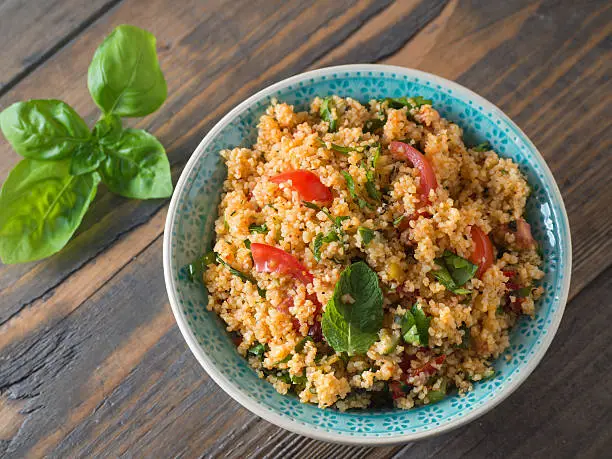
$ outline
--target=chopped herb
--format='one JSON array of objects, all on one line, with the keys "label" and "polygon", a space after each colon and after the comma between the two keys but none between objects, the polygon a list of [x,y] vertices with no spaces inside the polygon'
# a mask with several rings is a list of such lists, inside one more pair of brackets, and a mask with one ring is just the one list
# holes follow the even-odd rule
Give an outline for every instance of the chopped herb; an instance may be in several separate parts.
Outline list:
[{"label": "chopped herb", "polygon": [[263,360],[264,354],[268,349],[268,346],[265,344],[257,342],[257,343],[252,346],[252,347],[248,349],[248,353],[252,355],[256,356]]},{"label": "chopped herb", "polygon": [[353,177],[349,173],[345,171],[341,171],[342,174],[346,181],[348,190],[351,196],[358,204],[360,208],[367,208],[371,209],[375,208],[375,207],[357,194],[355,187],[355,183]]},{"label": "chopped herb", "polygon": [[474,151],[479,152],[484,152],[489,151],[492,149],[490,144],[488,143],[490,142],[485,142],[472,147],[473,152]]},{"label": "chopped herb", "polygon": [[230,227],[229,224],[226,219],[224,215],[223,221],[224,227],[226,231],[229,231]]},{"label": "chopped herb", "polygon": [[374,239],[375,235],[374,231],[368,228],[359,226],[358,231],[360,235],[364,245],[365,246]]},{"label": "chopped herb", "polygon": [[423,105],[432,105],[432,100],[426,99],[421,96],[417,96],[412,98],[401,97],[395,98],[386,98],[382,100],[387,102],[389,107],[392,108],[399,109],[404,107],[408,107],[409,109],[413,109],[421,107]]},{"label": "chopped herb", "polygon": [[413,105],[416,108],[420,107],[423,105],[432,105],[433,101],[429,99],[425,99],[425,98],[421,96],[417,96],[413,98],[412,97]]},{"label": "chopped herb", "polygon": [[468,260],[449,251],[445,250],[442,257],[434,259],[441,268],[431,272],[436,280],[446,287],[446,289],[456,294],[463,295],[471,293],[471,291],[461,287],[469,280],[473,277],[478,269],[478,266],[472,263]]},{"label": "chopped herb", "polygon": [[380,118],[376,118],[370,119],[365,122],[363,132],[372,133],[379,129],[383,128],[386,122],[386,116],[383,115],[385,114],[380,114],[384,117]]},{"label": "chopped herb", "polygon": [[293,375],[295,376],[290,376],[291,382],[296,385],[305,385],[307,381],[307,377],[304,375]]},{"label": "chopped herb", "polygon": [[186,266],[187,271],[189,279],[193,282],[197,281],[202,282],[203,278],[203,274],[207,266],[215,262],[215,252],[209,251],[193,262]]},{"label": "chopped herb", "polygon": [[440,401],[446,397],[447,392],[447,388],[448,382],[446,378],[442,378],[439,389],[435,390],[430,390],[427,395],[430,403],[436,403]]},{"label": "chopped herb", "polygon": [[318,211],[321,211],[322,209],[321,207],[314,203],[306,201],[302,201],[303,205],[307,207],[308,208]]},{"label": "chopped herb", "polygon": [[500,171],[502,175],[508,175],[508,171],[504,169],[503,169]]},{"label": "chopped herb", "polygon": [[382,148],[380,143],[376,143],[373,147],[374,147],[374,153],[371,157],[370,161],[370,165],[372,169],[376,169],[377,165],[379,159],[381,154]]},{"label": "chopped herb", "polygon": [[374,171],[370,170],[366,172],[366,182],[365,187],[368,194],[371,198],[380,203],[381,197],[380,192],[376,188],[374,180]]},{"label": "chopped herb", "polygon": [[415,303],[410,311],[406,311],[401,321],[401,331],[404,341],[415,346],[427,346],[429,341],[429,326],[431,318],[426,316],[423,310],[419,307],[418,303]]},{"label": "chopped herb", "polygon": [[329,132],[335,132],[337,129],[337,121],[336,117],[333,113],[333,108],[335,108],[335,105],[331,96],[329,96],[324,98],[320,108],[320,115],[323,120],[328,122],[329,126]]},{"label": "chopped herb", "polygon": [[405,217],[406,216],[402,215],[393,220],[393,225],[394,227],[398,227]]},{"label": "chopped herb", "polygon": [[251,234],[256,234],[254,233],[263,234],[267,234],[269,230],[266,223],[259,225],[253,224],[249,225],[249,230]]},{"label": "chopped herb", "polygon": [[364,151],[365,147],[363,146],[351,147],[347,146],[343,146],[332,143],[330,145],[330,149],[339,153],[347,155],[351,152],[354,151],[359,152],[359,153]]},{"label": "chopped herb", "polygon": [[316,261],[319,262],[321,261],[321,256],[320,252],[322,247],[324,243],[328,243],[330,242],[339,240],[339,237],[336,231],[332,230],[327,235],[323,235],[323,233],[318,233],[315,238],[313,245],[313,254]]},{"label": "chopped herb", "polygon": [[259,287],[256,280],[252,277],[234,268],[217,254],[215,253],[216,261],[226,267],[230,272],[243,280],[253,283],[257,288],[259,294],[262,298],[266,298],[266,290]]},{"label": "chopped herb", "polygon": [[286,371],[281,371],[283,372],[278,372],[275,376],[277,379],[287,384],[291,384],[292,383],[291,378],[288,372]]},{"label": "chopped herb", "polygon": [[456,347],[463,349],[468,349],[470,346],[471,339],[470,328],[465,325],[465,324],[459,329],[464,331],[464,332],[461,344],[460,344]]},{"label": "chopped herb", "polygon": [[523,287],[513,292],[514,295],[520,298],[524,298],[529,296],[531,293],[531,287]]},{"label": "chopped herb", "polygon": [[301,202],[307,207],[314,210],[323,212],[330,220],[336,228],[339,238],[343,232],[342,222],[350,218],[349,216],[342,216],[334,217],[329,210],[325,207],[321,208],[321,207],[311,202],[303,201]]},{"label": "chopped herb", "polygon": [[272,205],[273,204],[268,203],[264,205],[266,206],[264,207],[269,207],[276,211],[278,210]]},{"label": "chopped herb", "polygon": [[251,241],[249,239],[245,239],[244,242],[245,247],[250,250],[251,246]]},{"label": "chopped herb", "polygon": [[296,344],[295,349],[294,348],[295,353],[301,353],[304,349],[307,342],[309,341],[313,342],[313,338],[309,336],[305,336]]},{"label": "chopped herb", "polygon": [[279,361],[275,363],[274,364],[274,365],[278,365],[280,364],[289,362],[293,357],[293,354],[290,353],[285,357]]}]

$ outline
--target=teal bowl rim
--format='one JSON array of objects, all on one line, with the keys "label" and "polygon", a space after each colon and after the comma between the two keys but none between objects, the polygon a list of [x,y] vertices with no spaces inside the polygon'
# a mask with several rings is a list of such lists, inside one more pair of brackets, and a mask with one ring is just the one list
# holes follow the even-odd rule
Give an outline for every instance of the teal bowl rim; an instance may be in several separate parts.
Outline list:
[{"label": "teal bowl rim", "polygon": [[[374,64],[352,64],[319,69],[299,74],[276,83],[258,92],[241,103],[228,113],[208,132],[189,159],[178,181],[169,206],[163,238],[163,262],[165,282],[172,310],[180,330],[190,349],[200,364],[214,381],[231,397],[253,413],[278,426],[302,435],[320,440],[347,444],[376,446],[408,442],[443,433],[475,420],[502,402],[518,388],[538,365],[554,338],[563,314],[569,293],[572,259],[570,227],[563,199],[555,180],[542,155],[521,129],[498,107],[472,91],[454,82],[429,73],[413,69],[395,66]],[[425,431],[402,433],[384,437],[354,436],[349,437],[332,432],[315,430],[296,419],[288,419],[255,403],[215,365],[198,342],[181,310],[177,296],[177,288],[172,272],[172,249],[172,234],[179,202],[188,178],[208,144],[239,115],[260,100],[268,97],[281,88],[312,78],[318,78],[337,72],[386,72],[418,78],[466,95],[513,128],[515,132],[539,162],[554,201],[559,205],[561,221],[556,221],[567,237],[559,242],[567,261],[563,266],[563,281],[560,292],[554,297],[558,306],[539,347],[512,382],[501,389],[483,404],[478,406],[467,414]]]}]

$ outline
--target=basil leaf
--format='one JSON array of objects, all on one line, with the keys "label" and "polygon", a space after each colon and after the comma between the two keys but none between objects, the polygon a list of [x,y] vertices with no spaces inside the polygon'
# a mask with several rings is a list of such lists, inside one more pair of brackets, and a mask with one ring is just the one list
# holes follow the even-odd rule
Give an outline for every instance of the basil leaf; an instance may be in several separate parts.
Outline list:
[{"label": "basil leaf", "polygon": [[[335,287],[333,295],[326,307],[322,321],[322,330],[327,343],[337,352],[347,352],[349,356],[366,353],[369,348],[378,338],[378,333],[383,323],[383,296],[376,273],[364,262],[357,262],[346,268],[342,273]],[[344,303],[350,296],[351,302]]]},{"label": "basil leaf", "polygon": [[132,129],[126,129],[122,133],[118,141],[112,144],[105,145],[106,158],[102,163],[100,170],[104,182],[111,191],[126,197],[140,199],[162,198],[169,197],[172,193],[172,186],[169,162],[162,145],[154,136],[142,130]]},{"label": "basil leaf", "polygon": [[269,230],[266,223],[265,223],[261,225],[259,225],[253,224],[249,225],[249,230],[251,234],[259,233],[260,234],[267,234]]},{"label": "basil leaf", "polygon": [[115,115],[107,115],[98,120],[94,126],[93,131],[94,136],[103,144],[115,143],[120,137],[123,130],[121,118]]},{"label": "basil leaf", "polygon": [[320,115],[323,120],[329,122],[329,132],[335,132],[337,129],[337,119],[333,112],[333,108],[335,108],[335,105],[331,96],[329,96],[324,98],[320,108]]},{"label": "basil leaf", "polygon": [[105,157],[105,153],[99,146],[92,143],[88,143],[79,146],[71,158],[70,171],[71,175],[81,175],[95,171],[98,168]]},{"label": "basil leaf", "polygon": [[248,281],[256,286],[260,297],[265,298],[266,296],[266,290],[259,287],[257,281],[253,277],[246,274],[236,269],[224,260],[217,254],[215,254],[216,261],[221,264],[229,270],[231,274],[236,276],[245,281]]},{"label": "basil leaf", "polygon": [[401,329],[402,337],[406,343],[412,344],[417,346],[421,344],[421,340],[414,316],[410,311],[406,311],[406,312],[402,318],[401,325]]},{"label": "basil leaf", "polygon": [[420,340],[420,344],[423,346],[427,346],[429,342],[429,326],[431,318],[426,316],[424,312],[417,303],[411,308],[411,313],[414,318],[415,323],[417,328]]},{"label": "basil leaf", "polygon": [[25,102],[19,102],[12,105],[0,113],[0,127],[5,137],[17,153],[27,158],[38,160],[59,160],[69,156],[90,139],[89,129],[81,117],[67,104],[58,100],[32,100]]},{"label": "basil leaf", "polygon": [[473,151],[480,152],[484,152],[489,151],[492,149],[490,144],[488,143],[490,142],[486,142],[482,143],[473,147],[472,148]]},{"label": "basil leaf", "polygon": [[137,27],[128,25],[120,25],[106,38],[96,51],[88,70],[88,87],[94,101],[105,114],[114,114],[124,117],[138,117],[147,115],[158,109],[166,99],[167,93],[166,82],[160,68],[156,52],[156,38],[150,33]]},{"label": "basil leaf", "polygon": [[358,231],[360,235],[364,245],[365,246],[374,239],[375,235],[374,231],[368,228],[359,226],[361,227],[358,227]]},{"label": "basil leaf", "polygon": [[85,213],[94,198],[100,178],[97,173],[75,176],[70,175],[70,160],[54,161],[41,161],[26,159],[18,163],[9,174],[0,192],[0,257],[5,264],[20,263],[41,259],[51,255],[63,248],[80,224]]}]

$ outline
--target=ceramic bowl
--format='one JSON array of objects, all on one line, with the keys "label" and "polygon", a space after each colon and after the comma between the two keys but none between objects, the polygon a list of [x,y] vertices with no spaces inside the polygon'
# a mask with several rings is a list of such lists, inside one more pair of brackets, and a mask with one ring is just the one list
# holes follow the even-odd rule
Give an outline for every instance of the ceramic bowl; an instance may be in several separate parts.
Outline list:
[{"label": "ceramic bowl", "polygon": [[[497,107],[471,91],[451,81],[412,69],[379,65],[349,65],[311,71],[287,79],[262,90],[237,106],[214,126],[195,150],[180,177],[170,204],[164,235],[163,254],[165,280],[171,306],[181,332],[196,358],[217,384],[239,403],[257,415],[285,429],[317,439],[353,444],[377,445],[410,441],[446,431],[472,421],[497,405],[514,391],[535,368],[548,348],[559,325],[568,295],[571,265],[571,247],[569,226],[561,195],[552,175],[540,153],[523,132]],[[501,357],[495,363],[496,377],[474,385],[474,390],[465,396],[449,396],[440,402],[410,410],[372,410],[341,412],[300,403],[295,396],[278,394],[269,383],[257,377],[236,350],[221,320],[214,313],[206,311],[207,297],[205,288],[189,281],[184,267],[208,249],[214,236],[214,224],[226,169],[218,153],[221,149],[252,145],[256,139],[258,118],[274,98],[292,104],[298,109],[305,110],[313,97],[333,94],[366,102],[377,98],[421,95],[432,100],[435,108],[445,117],[463,127],[466,143],[475,144],[488,141],[499,154],[518,163],[533,189],[527,208],[527,215],[535,237],[541,244],[544,255],[544,294],[537,306],[534,319],[522,318],[511,333],[510,360]]]}]

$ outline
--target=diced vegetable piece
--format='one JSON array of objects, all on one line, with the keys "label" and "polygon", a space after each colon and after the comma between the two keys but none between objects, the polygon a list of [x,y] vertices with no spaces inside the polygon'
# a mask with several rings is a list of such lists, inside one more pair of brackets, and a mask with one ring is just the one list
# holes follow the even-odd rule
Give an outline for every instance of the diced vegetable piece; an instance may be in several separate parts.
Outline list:
[{"label": "diced vegetable piece", "polygon": [[447,392],[447,388],[448,382],[446,378],[442,378],[442,381],[439,389],[435,390],[430,390],[427,395],[430,403],[436,403],[440,401],[446,397]]},{"label": "diced vegetable piece", "polygon": [[291,181],[291,187],[299,193],[301,200],[320,202],[326,204],[331,204],[333,200],[333,196],[331,190],[323,184],[318,176],[312,172],[305,170],[296,170],[282,173],[270,178],[270,181],[274,183],[281,183]]},{"label": "diced vegetable piece", "polygon": [[313,280],[313,275],[292,255],[279,248],[264,244],[258,243],[251,243],[251,250],[255,266],[258,272],[262,272],[286,274],[291,276],[301,281],[305,284],[310,284]]},{"label": "diced vegetable piece", "polygon": [[478,265],[478,269],[476,272],[476,277],[481,278],[482,276],[493,263],[494,259],[493,246],[487,234],[482,231],[478,226],[474,225],[471,229],[471,236],[473,245],[473,249],[469,259],[474,264]]},{"label": "diced vegetable piece", "polygon": [[420,193],[423,202],[428,202],[429,198],[429,194],[431,190],[435,190],[438,186],[437,180],[433,169],[428,159],[419,151],[410,145],[402,142],[392,141],[389,147],[390,151],[397,157],[408,160],[419,170],[420,178]]}]

